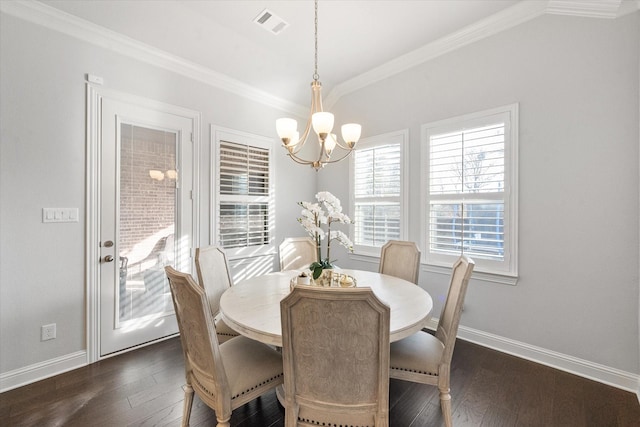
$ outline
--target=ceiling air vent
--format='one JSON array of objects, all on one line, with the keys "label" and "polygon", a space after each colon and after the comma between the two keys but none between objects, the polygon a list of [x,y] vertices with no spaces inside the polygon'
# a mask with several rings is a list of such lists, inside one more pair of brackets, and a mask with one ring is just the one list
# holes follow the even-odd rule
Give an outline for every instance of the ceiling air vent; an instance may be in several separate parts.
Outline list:
[{"label": "ceiling air vent", "polygon": [[283,31],[289,24],[279,17],[277,16],[267,9],[264,9],[254,20],[255,23],[264,29],[276,35]]}]

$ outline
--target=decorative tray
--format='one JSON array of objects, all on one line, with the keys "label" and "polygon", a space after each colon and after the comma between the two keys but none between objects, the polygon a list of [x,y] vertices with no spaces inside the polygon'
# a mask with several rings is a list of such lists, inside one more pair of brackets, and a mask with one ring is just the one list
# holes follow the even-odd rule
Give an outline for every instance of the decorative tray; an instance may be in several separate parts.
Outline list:
[{"label": "decorative tray", "polygon": [[323,271],[323,274],[317,279],[313,280],[311,273],[307,273],[307,276],[295,275],[290,281],[290,288],[300,285],[304,286],[327,287],[346,288],[355,287],[357,286],[357,282],[356,278],[350,275],[328,269]]}]

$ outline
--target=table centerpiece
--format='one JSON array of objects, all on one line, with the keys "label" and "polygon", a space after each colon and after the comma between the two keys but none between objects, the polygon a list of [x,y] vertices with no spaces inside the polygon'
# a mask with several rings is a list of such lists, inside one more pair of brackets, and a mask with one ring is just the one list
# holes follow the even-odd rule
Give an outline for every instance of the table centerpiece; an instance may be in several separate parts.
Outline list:
[{"label": "table centerpiece", "polygon": [[[334,260],[331,259],[331,244],[334,240],[346,248],[349,252],[353,252],[353,244],[346,234],[340,230],[331,230],[332,224],[351,224],[353,221],[343,212],[340,200],[328,191],[321,191],[315,195],[317,202],[313,203],[304,201],[298,203],[302,208],[301,216],[298,220],[305,230],[314,240],[316,244],[316,261],[310,264],[309,268],[311,271],[312,277],[316,284],[323,285],[323,283],[331,280],[331,273],[327,274],[327,270],[331,270],[335,267]],[[326,239],[326,256],[322,258],[322,241]],[[322,228],[326,225],[326,231]]]}]

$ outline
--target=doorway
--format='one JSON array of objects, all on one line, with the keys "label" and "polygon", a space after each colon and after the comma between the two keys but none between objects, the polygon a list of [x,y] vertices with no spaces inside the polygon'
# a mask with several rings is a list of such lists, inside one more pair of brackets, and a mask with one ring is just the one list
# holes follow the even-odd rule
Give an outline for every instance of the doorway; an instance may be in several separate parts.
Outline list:
[{"label": "doorway", "polygon": [[178,329],[164,267],[170,265],[181,271],[191,272],[197,209],[193,197],[197,174],[195,156],[197,145],[194,136],[199,125],[199,113],[172,106],[88,85],[88,190],[87,217],[89,242],[88,247],[88,331],[89,362],[174,335]]}]

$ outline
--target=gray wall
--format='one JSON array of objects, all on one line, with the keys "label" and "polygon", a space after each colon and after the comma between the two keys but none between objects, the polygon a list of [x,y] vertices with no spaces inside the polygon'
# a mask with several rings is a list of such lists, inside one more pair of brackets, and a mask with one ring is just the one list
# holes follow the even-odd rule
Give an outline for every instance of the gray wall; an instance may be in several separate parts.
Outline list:
[{"label": "gray wall", "polygon": [[[519,282],[513,286],[474,281],[469,288],[461,325],[632,373],[639,373],[638,339],[639,203],[639,88],[640,12],[614,20],[605,20],[547,15],[448,54],[342,99],[335,110],[359,114],[366,137],[406,128],[410,131],[410,207],[409,240],[420,240],[420,126],[425,123],[517,102],[520,107]],[[341,169],[320,175],[319,186],[347,200],[348,166],[340,165]],[[438,316],[449,278],[422,270],[419,284],[433,294],[436,304],[434,315]],[[340,266],[377,269],[377,260],[370,264],[341,254]]]},{"label": "gray wall", "polygon": [[[313,197],[316,187],[316,174],[309,168],[292,166],[276,139],[274,120],[285,113],[97,47],[5,14],[0,14],[0,122],[0,373],[8,372],[86,349],[85,296],[85,73],[104,77],[106,87],[201,112],[200,199],[200,244],[209,245],[210,166],[209,128],[212,124],[274,138],[276,202],[276,244],[285,237],[304,233],[295,219],[300,209],[295,202]],[[79,207],[80,223],[42,224],[42,207]],[[40,325],[57,323],[57,340],[40,342]]]},{"label": "gray wall", "polygon": [[[516,287],[473,281],[461,323],[465,326],[632,373],[640,372],[638,332],[639,306],[639,135],[638,122],[640,13],[613,20],[544,16],[446,55],[341,99],[333,110],[339,118],[345,112],[364,125],[365,137],[406,128],[410,131],[410,238],[418,239],[420,228],[420,124],[519,101],[520,105],[520,279]],[[0,28],[0,374],[85,350],[84,208],[85,204],[85,73],[103,76],[106,87],[201,111],[200,243],[209,244],[209,123],[276,138],[272,125],[281,112],[1,13]],[[297,200],[311,200],[316,190],[330,190],[346,203],[348,175],[346,162],[319,173],[292,165],[276,146],[276,238],[303,234],[295,219],[299,212]],[[67,224],[41,224],[42,207],[79,207],[81,222]],[[421,285],[434,295],[437,316],[446,287],[446,276],[421,271]],[[340,266],[375,269],[378,261],[360,262],[336,250]],[[40,342],[40,325],[58,323],[58,339]]]}]

